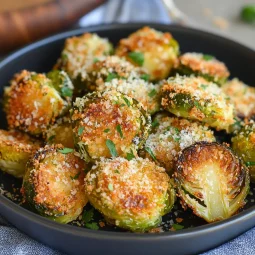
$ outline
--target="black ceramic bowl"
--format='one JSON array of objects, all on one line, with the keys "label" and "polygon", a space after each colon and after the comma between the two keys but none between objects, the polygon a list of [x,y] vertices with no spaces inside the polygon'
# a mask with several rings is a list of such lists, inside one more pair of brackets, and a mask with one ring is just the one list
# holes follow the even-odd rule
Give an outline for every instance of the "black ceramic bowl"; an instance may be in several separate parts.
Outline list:
[{"label": "black ceramic bowl", "polygon": [[[118,254],[153,254],[196,254],[214,247],[223,243],[237,236],[250,228],[255,227],[255,208],[254,203],[249,202],[243,211],[227,220],[211,224],[204,224],[204,222],[194,217],[194,224],[196,227],[174,232],[168,232],[153,234],[138,234],[123,232],[113,229],[106,228],[105,231],[96,231],[69,225],[62,225],[49,220],[38,215],[16,204],[8,199],[4,196],[0,194],[0,213],[14,225],[18,228],[32,237],[54,248],[69,254],[109,254],[113,255]],[[23,69],[33,70],[39,72],[45,72],[51,69],[60,54],[65,38],[85,32],[97,32],[100,36],[109,38],[115,44],[122,38],[127,36],[134,31],[145,25],[145,24],[128,24],[124,25],[116,24],[112,24],[80,29],[56,35],[37,42],[22,49],[11,55],[0,63],[0,97],[2,96],[3,88],[8,82],[12,78],[13,74]],[[197,30],[176,26],[153,24],[147,24],[148,25],[162,31],[170,31],[180,44],[182,52],[190,51],[207,53],[215,56],[222,61],[226,63],[232,75],[238,77],[245,82],[249,84],[254,84],[255,78],[254,66],[255,60],[255,52],[239,44],[221,37]],[[0,185],[4,184],[5,188],[11,190],[12,185],[20,186],[20,182],[9,176],[2,173],[0,175]],[[5,119],[3,113],[0,113],[0,128],[6,128]],[[254,194],[250,197],[254,200]]]}]

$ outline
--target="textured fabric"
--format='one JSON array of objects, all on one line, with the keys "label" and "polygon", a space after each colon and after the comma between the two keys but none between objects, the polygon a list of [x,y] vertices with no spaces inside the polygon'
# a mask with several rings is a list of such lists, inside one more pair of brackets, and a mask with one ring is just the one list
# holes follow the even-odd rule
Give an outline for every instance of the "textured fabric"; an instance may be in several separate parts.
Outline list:
[{"label": "textured fabric", "polygon": [[[79,23],[80,26],[85,26],[98,24],[102,23],[121,22],[125,23],[131,21],[135,22],[136,21],[170,23],[170,20],[164,8],[159,0],[142,1],[134,0],[127,0],[123,1],[115,0],[111,0],[104,5],[82,18]],[[44,255],[59,255],[60,253],[45,246],[30,238],[13,227],[6,221],[0,217],[0,255],[18,255],[23,254]],[[255,255],[255,228],[237,238],[217,248],[202,254],[207,255]]]}]

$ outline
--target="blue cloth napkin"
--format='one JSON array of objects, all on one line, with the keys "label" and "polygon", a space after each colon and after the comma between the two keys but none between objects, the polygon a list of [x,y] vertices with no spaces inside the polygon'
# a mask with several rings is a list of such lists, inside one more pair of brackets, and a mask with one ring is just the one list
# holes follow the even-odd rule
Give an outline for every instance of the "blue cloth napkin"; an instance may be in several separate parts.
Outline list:
[{"label": "blue cloth napkin", "polygon": [[[102,23],[110,23],[114,22],[127,23],[130,21],[134,22],[136,21],[169,23],[171,22],[166,11],[163,6],[161,1],[157,0],[152,0],[148,1],[128,0],[121,1],[117,0],[110,0],[105,4],[83,17],[79,22],[79,26],[85,26],[94,25]],[[63,254],[48,247],[32,239],[19,231],[0,216],[0,255],[28,255],[32,254],[35,255],[59,255]],[[203,254],[206,255],[255,255],[255,227],[253,229],[229,242]]]}]

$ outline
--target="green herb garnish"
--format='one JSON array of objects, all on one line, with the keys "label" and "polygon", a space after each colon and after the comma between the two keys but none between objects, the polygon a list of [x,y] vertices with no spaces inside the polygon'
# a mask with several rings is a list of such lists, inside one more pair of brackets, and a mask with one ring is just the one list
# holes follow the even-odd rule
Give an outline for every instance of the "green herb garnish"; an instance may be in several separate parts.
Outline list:
[{"label": "green herb garnish", "polygon": [[249,161],[245,163],[247,167],[251,166],[255,166],[255,162],[253,161]]},{"label": "green herb garnish", "polygon": [[57,151],[63,154],[65,154],[72,153],[74,150],[71,148],[62,148],[64,149],[60,149]]},{"label": "green herb garnish", "polygon": [[209,85],[202,84],[200,86],[204,91],[208,86]]},{"label": "green herb garnish", "polygon": [[180,230],[184,228],[184,226],[179,224],[173,224],[172,227],[176,230]]},{"label": "green herb garnish", "polygon": [[106,141],[106,145],[108,148],[112,157],[117,157],[118,156],[115,145],[111,140],[107,139]]},{"label": "green herb garnish", "polygon": [[128,152],[126,157],[129,162],[131,160],[136,157],[135,156],[133,153],[132,148],[129,154]]},{"label": "green herb garnish", "polygon": [[150,77],[150,75],[148,74],[143,74],[139,77],[142,79],[146,81],[149,81]]},{"label": "green herb garnish", "polygon": [[54,140],[56,136],[57,135],[53,135],[49,137],[48,141],[50,142]]},{"label": "green herb garnish", "polygon": [[90,229],[94,230],[98,230],[99,228],[96,222],[91,222],[93,223],[86,223],[85,226]]},{"label": "green herb garnish", "polygon": [[130,104],[129,100],[125,97],[123,97],[124,100],[127,106],[130,107],[131,104]]},{"label": "green herb garnish", "polygon": [[153,159],[155,162],[156,160],[156,158],[154,154],[150,148],[149,147],[145,147],[145,149]]},{"label": "green herb garnish", "polygon": [[118,74],[114,73],[109,73],[105,81],[108,82],[109,82],[116,78],[119,78]]},{"label": "green herb garnish", "polygon": [[122,130],[120,125],[118,124],[116,127],[116,129],[119,134],[122,139],[123,137],[123,135]]},{"label": "green herb garnish", "polygon": [[108,188],[111,192],[112,191],[114,190],[113,185],[111,182],[109,185],[108,183]]},{"label": "green herb garnish", "polygon": [[129,58],[138,65],[141,66],[143,65],[144,61],[144,54],[140,52],[131,52],[129,53],[128,54]]},{"label": "green herb garnish", "polygon": [[78,135],[81,136],[83,132],[84,128],[85,127],[79,127],[78,131]]},{"label": "green herb garnish", "polygon": [[114,173],[120,174],[119,170],[115,169],[117,170],[114,170]]},{"label": "green herb garnish", "polygon": [[82,221],[85,223],[87,223],[93,220],[94,212],[94,208],[89,209],[91,210],[85,211],[83,212],[82,217]]},{"label": "green herb garnish", "polygon": [[102,132],[107,133],[111,130],[108,128],[106,129]]},{"label": "green herb garnish", "polygon": [[149,93],[148,95],[151,97],[154,97],[157,93],[158,92],[154,89],[152,89]]},{"label": "green herb garnish", "polygon": [[215,58],[214,57],[214,56],[206,54],[203,54],[203,59],[207,61],[209,61]]},{"label": "green herb garnish", "polygon": [[99,59],[98,58],[94,58],[93,61],[93,63],[95,63],[99,62]]},{"label": "green herb garnish", "polygon": [[75,180],[79,178],[80,174],[80,172],[78,173],[74,176],[73,177],[71,176],[69,177],[73,180]]},{"label": "green herb garnish", "polygon": [[67,97],[72,97],[73,93],[72,89],[71,89],[68,87],[63,87],[62,86],[61,91],[62,96]]},{"label": "green herb garnish", "polygon": [[158,126],[159,126],[159,122],[156,120],[155,119],[152,123],[152,127],[154,128]]},{"label": "green herb garnish", "polygon": [[202,106],[196,101],[194,101],[194,106],[198,109],[202,111]]}]

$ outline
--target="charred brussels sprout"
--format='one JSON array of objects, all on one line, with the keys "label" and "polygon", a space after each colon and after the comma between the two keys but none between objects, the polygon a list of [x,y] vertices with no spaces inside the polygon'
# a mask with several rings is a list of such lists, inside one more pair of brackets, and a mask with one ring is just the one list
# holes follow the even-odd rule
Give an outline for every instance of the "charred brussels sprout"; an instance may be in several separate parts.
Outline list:
[{"label": "charred brussels sprout", "polygon": [[10,131],[0,130],[0,169],[7,173],[19,178],[23,177],[26,168],[26,164],[31,156],[35,153],[36,150],[40,148],[40,142],[19,131],[11,130]]},{"label": "charred brussels sprout", "polygon": [[85,162],[73,154],[73,150],[59,145],[53,146],[48,146],[41,149],[35,154],[34,158],[30,160],[23,181],[22,192],[27,203],[36,211],[41,215],[51,219],[60,223],[67,223],[78,218],[87,202],[87,198],[84,189],[84,171],[86,168]]},{"label": "charred brussels sprout", "polygon": [[37,74],[33,72],[24,71],[18,74],[17,74],[11,82],[11,87],[5,91],[5,109],[7,117],[7,121],[10,128],[16,128],[34,135],[40,135],[44,131],[45,131],[50,124],[54,123],[55,119],[66,112],[70,106],[67,100],[62,97],[54,87],[52,81],[43,74]]},{"label": "charred brussels sprout", "polygon": [[214,57],[210,55],[198,53],[186,53],[181,56],[180,56],[178,61],[175,64],[175,66],[177,73],[184,75],[193,75],[200,76],[211,82],[213,82],[219,85],[220,85],[224,84],[229,76],[229,72],[227,68],[224,63],[219,61]]},{"label": "charred brussels sprout", "polygon": [[196,215],[204,219],[208,222],[212,222],[228,218],[238,211],[245,203],[245,199],[249,190],[249,173],[247,168],[242,163],[240,159],[234,155],[228,147],[215,143],[198,143],[183,150],[178,159],[175,165],[175,171],[174,175],[178,193],[183,203],[184,208],[187,206],[191,208]]},{"label": "charred brussels sprout", "polygon": [[71,113],[71,120],[73,124],[73,130],[75,138],[75,145],[83,158],[87,161],[93,161],[101,157],[105,157],[107,158],[119,156],[126,157],[127,153],[134,153],[136,156],[136,151],[140,148],[148,136],[151,123],[150,117],[146,113],[140,104],[136,100],[116,91],[112,90],[101,93],[99,92],[95,92],[88,94],[82,98],[77,98]]},{"label": "charred brussels sprout", "polygon": [[175,201],[175,193],[168,176],[163,168],[157,166],[148,160],[139,158],[133,159],[129,161],[123,158],[116,158],[112,159],[105,159],[97,163],[87,175],[85,179],[85,185],[89,200],[92,205],[104,215],[108,222],[122,228],[128,229],[135,232],[143,232],[156,226],[161,223],[161,217],[170,211]]},{"label": "charred brussels sprout", "polygon": [[137,79],[141,78],[147,80],[149,79],[149,76],[143,68],[137,67],[133,65],[129,62],[124,59],[120,58],[117,56],[109,56],[101,60],[99,60],[94,63],[91,68],[87,73],[86,86],[89,91],[102,90],[105,82],[110,82],[115,79],[121,79],[123,80],[136,78]]},{"label": "charred brussels sprout", "polygon": [[49,127],[45,134],[45,139],[48,144],[61,144],[66,147],[70,148],[74,148],[74,140],[73,135],[72,126],[71,122],[70,117],[65,116],[65,117],[58,119],[55,124]]},{"label": "charred brussels sprout", "polygon": [[116,55],[124,57],[129,61],[135,65],[143,67],[148,71],[151,80],[158,80],[166,78],[169,74],[174,64],[177,59],[179,52],[179,46],[170,33],[164,33],[160,32],[148,27],[145,27],[137,31],[132,34],[127,38],[120,40],[119,44],[116,50]]},{"label": "charred brussels sprout", "polygon": [[145,154],[146,157],[153,160],[154,159],[163,167],[165,168],[168,173],[172,173],[173,169],[174,160],[177,158],[180,151],[196,142],[202,141],[211,142],[216,141],[213,132],[208,127],[204,126],[197,122],[191,121],[185,119],[181,119],[174,117],[162,116],[157,116],[153,122],[157,121],[158,125],[155,129],[153,133],[149,135],[148,139],[146,141],[142,154]]},{"label": "charred brussels sprout", "polygon": [[61,57],[56,64],[55,69],[61,69],[67,72],[70,77],[74,82],[74,83],[77,88],[77,85],[84,89],[84,81],[87,77],[87,72],[95,62],[99,59],[111,54],[113,50],[111,43],[106,39],[100,38],[97,34],[86,33],[77,37],[73,37],[66,39],[63,51],[62,52]]},{"label": "charred brussels sprout", "polygon": [[234,106],[230,103],[225,94],[216,84],[206,81],[204,78],[191,76],[192,77],[178,76],[170,78],[162,85],[162,98],[161,103],[164,109],[178,116],[199,121],[206,123],[210,126],[215,128],[218,130],[224,130],[229,131],[230,126],[235,122],[234,117]]},{"label": "charred brussels sprout", "polygon": [[232,147],[235,152],[243,159],[250,171],[251,178],[254,183],[255,181],[255,124],[252,120],[251,122],[243,126],[241,130],[232,138]]},{"label": "charred brussels sprout", "polygon": [[243,118],[254,118],[255,116],[255,88],[247,85],[235,78],[235,79],[232,80],[226,83],[222,86],[222,88],[225,93],[229,98],[229,99],[235,106],[236,112],[238,117]]}]

